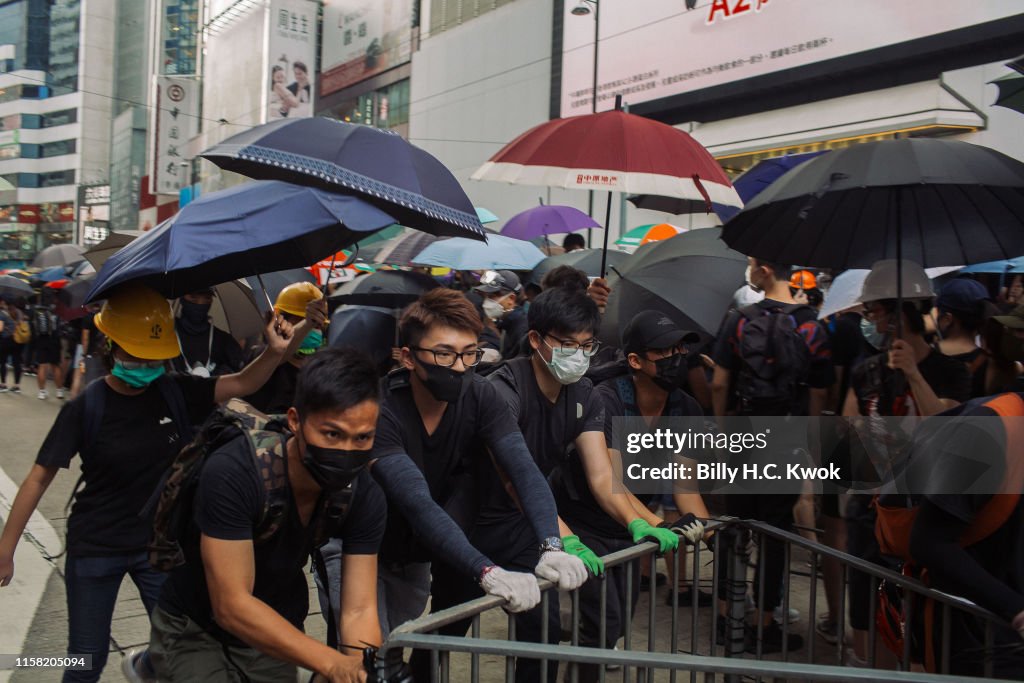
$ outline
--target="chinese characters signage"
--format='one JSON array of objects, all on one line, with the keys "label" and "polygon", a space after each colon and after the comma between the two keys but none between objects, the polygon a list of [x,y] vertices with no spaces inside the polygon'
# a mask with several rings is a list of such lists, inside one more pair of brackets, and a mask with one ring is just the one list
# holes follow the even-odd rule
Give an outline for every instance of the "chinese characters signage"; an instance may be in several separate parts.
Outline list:
[{"label": "chinese characters signage", "polygon": [[100,243],[110,234],[110,185],[105,185],[80,186],[79,191],[79,205],[78,232],[81,245],[90,246]]},{"label": "chinese characters signage", "polygon": [[338,0],[324,6],[321,91],[324,95],[337,91],[410,60],[412,32],[412,0]]},{"label": "chinese characters signage", "polygon": [[316,33],[317,3],[310,0],[273,0],[270,13],[268,65],[265,71],[268,89],[266,121],[285,118],[312,117],[314,109],[314,74],[316,55]]},{"label": "chinese characters signage", "polygon": [[185,144],[198,133],[198,88],[195,79],[175,77],[159,76],[158,80],[155,145],[151,177],[153,181],[152,194],[178,194],[181,187],[190,182],[190,161],[184,157]]}]

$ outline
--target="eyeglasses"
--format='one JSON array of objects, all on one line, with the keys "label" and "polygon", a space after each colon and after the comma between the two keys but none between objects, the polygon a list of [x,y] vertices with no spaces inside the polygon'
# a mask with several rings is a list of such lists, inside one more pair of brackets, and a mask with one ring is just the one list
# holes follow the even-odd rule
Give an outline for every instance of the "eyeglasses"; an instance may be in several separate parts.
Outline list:
[{"label": "eyeglasses", "polygon": [[428,352],[433,354],[434,362],[437,366],[448,368],[453,367],[457,359],[461,359],[464,367],[470,368],[478,365],[481,361],[484,351],[479,349],[461,352],[462,353],[446,350],[437,350],[420,347],[411,347],[413,351],[420,352]]},{"label": "eyeglasses", "polygon": [[[550,334],[544,335],[559,342],[561,352],[566,355],[571,355],[582,349],[584,356],[591,357],[595,355],[601,347],[601,343],[597,340],[592,340],[581,344],[574,340],[570,340],[561,339]],[[548,343],[549,348],[555,349]]]}]

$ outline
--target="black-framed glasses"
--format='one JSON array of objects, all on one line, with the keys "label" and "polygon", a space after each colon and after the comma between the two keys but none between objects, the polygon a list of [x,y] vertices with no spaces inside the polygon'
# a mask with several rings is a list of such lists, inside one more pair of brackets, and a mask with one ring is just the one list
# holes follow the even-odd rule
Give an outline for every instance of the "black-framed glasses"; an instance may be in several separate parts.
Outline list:
[{"label": "black-framed glasses", "polygon": [[444,349],[438,350],[420,347],[411,347],[414,352],[429,352],[433,354],[434,362],[436,365],[447,368],[453,367],[457,359],[461,358],[463,365],[468,368],[477,366],[481,362],[484,351],[479,349],[469,351],[459,352]]},{"label": "black-framed glasses", "polygon": [[565,355],[571,355],[582,350],[585,357],[592,357],[598,352],[601,346],[601,342],[595,339],[584,343],[569,339],[561,339],[549,333],[545,336],[559,342],[560,347],[553,347],[549,344],[548,346],[554,350],[557,348]]}]

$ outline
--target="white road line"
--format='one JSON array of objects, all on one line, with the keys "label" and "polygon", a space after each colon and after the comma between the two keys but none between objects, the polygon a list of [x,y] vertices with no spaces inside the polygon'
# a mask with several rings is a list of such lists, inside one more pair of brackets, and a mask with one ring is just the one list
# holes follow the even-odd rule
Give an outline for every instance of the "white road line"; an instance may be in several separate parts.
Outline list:
[{"label": "white road line", "polygon": [[[31,517],[15,555],[15,575],[10,585],[0,589],[0,599],[2,599],[4,628],[0,629],[0,652],[8,654],[28,653],[31,647],[26,648],[26,640],[38,607],[43,598],[48,581],[54,568],[53,562],[44,558],[44,554],[51,556],[60,552],[62,545],[60,537],[43,515],[36,511]],[[6,522],[18,488],[17,484],[0,467],[0,516]],[[0,671],[0,682],[9,681],[12,671]]]}]

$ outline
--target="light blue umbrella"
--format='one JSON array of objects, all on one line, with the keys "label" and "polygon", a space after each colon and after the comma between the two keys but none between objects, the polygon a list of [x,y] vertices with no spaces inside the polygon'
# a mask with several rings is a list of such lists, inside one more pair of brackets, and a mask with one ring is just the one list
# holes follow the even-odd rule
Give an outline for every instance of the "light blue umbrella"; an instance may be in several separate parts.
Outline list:
[{"label": "light blue umbrella", "polygon": [[960,272],[965,273],[988,273],[1011,274],[1020,274],[1024,273],[1024,256],[1012,259],[976,264],[965,268]]},{"label": "light blue umbrella", "polygon": [[428,246],[413,259],[414,265],[446,267],[456,270],[502,269],[513,270],[529,270],[546,257],[544,253],[531,243],[496,234],[488,235],[486,243],[464,238],[453,238],[436,241]]},{"label": "light blue umbrella", "polygon": [[499,220],[498,216],[489,210],[483,207],[474,207],[481,224],[486,224],[495,222]]}]

